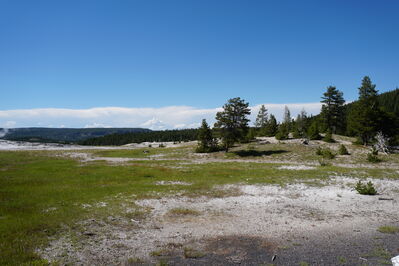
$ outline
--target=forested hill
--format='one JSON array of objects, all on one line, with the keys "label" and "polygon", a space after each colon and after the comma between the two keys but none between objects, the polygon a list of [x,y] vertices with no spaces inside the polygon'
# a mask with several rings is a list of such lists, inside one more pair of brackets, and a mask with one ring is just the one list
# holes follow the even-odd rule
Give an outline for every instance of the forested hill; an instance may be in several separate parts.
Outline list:
[{"label": "forested hill", "polygon": [[384,111],[393,113],[398,116],[399,116],[399,88],[396,89],[388,92],[383,93],[378,96],[378,100],[380,105]]},{"label": "forested hill", "polygon": [[176,142],[181,141],[189,141],[197,139],[198,129],[184,129],[180,130],[168,130],[160,131],[140,132],[136,132],[121,134],[114,134],[108,135],[101,137],[88,139],[83,141],[79,142],[79,144],[84,145],[122,145],[130,143],[153,142],[163,142],[172,141]]},{"label": "forested hill", "polygon": [[7,129],[5,136],[2,138],[9,140],[27,141],[44,142],[64,142],[62,143],[76,142],[91,138],[99,137],[111,134],[116,134],[131,133],[135,132],[139,133],[150,132],[152,131],[148,129],[138,128],[15,128],[13,129]]}]

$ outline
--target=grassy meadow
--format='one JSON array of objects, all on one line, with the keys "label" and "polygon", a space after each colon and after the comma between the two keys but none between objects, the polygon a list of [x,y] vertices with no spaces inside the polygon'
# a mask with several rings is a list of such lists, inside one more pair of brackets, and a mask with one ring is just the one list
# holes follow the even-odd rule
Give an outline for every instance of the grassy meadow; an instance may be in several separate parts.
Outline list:
[{"label": "grassy meadow", "polygon": [[[315,147],[298,144],[244,144],[236,147],[227,153],[221,152],[205,155],[193,154],[194,146],[187,146],[171,148],[125,149],[75,151],[79,153],[86,153],[93,157],[93,161],[83,161],[69,157],[67,151],[0,151],[0,265],[48,265],[47,261],[41,259],[36,250],[45,246],[51,240],[71,230],[81,230],[76,222],[90,218],[99,219],[112,216],[140,219],[145,216],[147,210],[139,208],[134,202],[139,199],[178,195],[196,198],[200,196],[221,197],[236,195],[239,191],[222,187],[227,184],[270,184],[282,186],[298,182],[316,186],[321,186],[329,182],[329,177],[342,175],[358,178],[380,178],[399,179],[399,174],[396,168],[388,165],[397,165],[399,161],[399,154],[381,156],[382,162],[378,164],[386,167],[375,167],[366,161],[365,147],[350,145],[349,149],[352,155],[337,156],[321,166],[320,157],[315,154]],[[305,164],[313,167],[307,170],[280,169],[291,162],[297,165]],[[134,160],[121,163],[110,162],[103,159],[108,157],[113,158],[133,158]],[[159,185],[160,181],[181,182],[185,184],[174,183]],[[127,206],[135,211],[124,212]]]}]

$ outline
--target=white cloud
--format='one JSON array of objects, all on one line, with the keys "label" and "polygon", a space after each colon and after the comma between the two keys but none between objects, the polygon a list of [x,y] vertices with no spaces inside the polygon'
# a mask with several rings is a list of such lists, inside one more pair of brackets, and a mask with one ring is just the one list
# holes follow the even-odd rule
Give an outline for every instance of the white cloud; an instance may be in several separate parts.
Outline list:
[{"label": "white cloud", "polygon": [[147,128],[154,130],[163,130],[167,128],[169,126],[162,121],[154,117],[153,118],[139,125],[142,127]]},{"label": "white cloud", "polygon": [[[38,125],[63,125],[63,127],[144,127],[152,129],[194,128],[199,126],[202,119],[205,118],[211,126],[213,125],[216,112],[221,111],[223,108],[217,108],[203,109],[187,106],[171,106],[159,108],[134,108],[112,107],[102,107],[86,109],[73,109],[51,108],[29,109],[7,110],[0,111],[0,127],[10,128],[15,126],[22,127],[28,127]],[[281,120],[285,105],[289,107],[292,116],[294,117],[304,108],[308,114],[318,114],[321,107],[321,103],[297,103],[299,104],[265,104],[268,112],[274,114],[278,120]],[[252,106],[251,121],[254,121],[260,105]]]}]

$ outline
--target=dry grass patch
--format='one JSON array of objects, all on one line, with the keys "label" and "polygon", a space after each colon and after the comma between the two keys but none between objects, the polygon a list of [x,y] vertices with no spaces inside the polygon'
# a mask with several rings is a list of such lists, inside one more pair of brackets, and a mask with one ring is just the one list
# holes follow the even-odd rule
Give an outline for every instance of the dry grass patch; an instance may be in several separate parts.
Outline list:
[{"label": "dry grass patch", "polygon": [[196,216],[200,215],[200,212],[196,210],[187,208],[174,208],[170,210],[169,210],[167,214],[171,216]]},{"label": "dry grass patch", "polygon": [[390,234],[394,234],[399,233],[399,227],[395,226],[382,226],[378,228],[378,231],[382,233]]}]

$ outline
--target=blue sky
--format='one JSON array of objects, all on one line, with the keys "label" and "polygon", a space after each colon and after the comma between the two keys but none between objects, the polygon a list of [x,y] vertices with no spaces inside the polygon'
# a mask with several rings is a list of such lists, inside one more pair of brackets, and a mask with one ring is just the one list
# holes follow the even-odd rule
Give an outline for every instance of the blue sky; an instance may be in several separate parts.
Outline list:
[{"label": "blue sky", "polygon": [[[327,85],[334,85],[343,92],[346,100],[357,99],[357,90],[364,75],[369,75],[381,93],[399,87],[399,19],[399,1],[394,0],[374,1],[278,1],[198,0],[88,1],[34,1],[0,0],[0,126],[60,126],[65,124],[61,117],[49,123],[48,116],[43,115],[36,120],[16,118],[6,112],[10,110],[31,110],[49,108],[64,110],[88,110],[92,108],[116,107],[131,108],[150,108],[154,110],[147,120],[159,120],[157,113],[171,106],[185,106],[198,110],[214,109],[223,105],[228,98],[240,96],[255,106],[262,103],[285,104],[318,102]],[[67,119],[67,126],[79,127],[103,122],[96,120],[74,122],[72,117]],[[136,126],[147,122],[140,120],[126,126]],[[111,122],[105,126],[116,125]],[[190,124],[189,118],[184,124]]]}]

